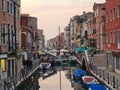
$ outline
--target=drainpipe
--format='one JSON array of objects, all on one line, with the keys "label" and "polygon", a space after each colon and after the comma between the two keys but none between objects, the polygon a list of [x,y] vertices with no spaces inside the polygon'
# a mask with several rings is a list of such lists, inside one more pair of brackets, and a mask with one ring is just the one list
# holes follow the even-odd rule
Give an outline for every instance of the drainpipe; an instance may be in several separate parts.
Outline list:
[{"label": "drainpipe", "polygon": [[[16,46],[16,2],[14,1],[13,0],[14,4],[14,29],[15,41],[15,45],[14,49],[18,48]],[[17,75],[18,67],[17,66],[18,60],[15,60],[15,70],[14,75]],[[16,89],[16,84],[15,87]]]},{"label": "drainpipe", "polygon": [[15,50],[16,48],[16,6],[15,5],[16,5],[14,0],[14,26],[15,39]]}]

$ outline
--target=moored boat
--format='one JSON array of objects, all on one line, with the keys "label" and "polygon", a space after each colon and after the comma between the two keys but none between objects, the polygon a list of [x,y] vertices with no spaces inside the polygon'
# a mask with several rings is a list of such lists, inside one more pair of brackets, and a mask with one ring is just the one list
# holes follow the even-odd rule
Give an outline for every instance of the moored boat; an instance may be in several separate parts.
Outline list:
[{"label": "moored boat", "polygon": [[94,77],[90,76],[83,76],[82,79],[84,85],[88,87],[90,84],[99,84],[98,80]]},{"label": "moored boat", "polygon": [[42,62],[40,65],[40,69],[43,70],[47,70],[51,68],[51,63],[47,62]]},{"label": "moored boat", "polygon": [[75,69],[73,73],[73,77],[74,81],[81,81],[81,80],[83,76],[87,76],[87,75],[86,71],[85,71],[81,69]]},{"label": "moored boat", "polygon": [[69,60],[68,63],[69,61],[69,66],[76,66],[77,62],[77,57],[72,55],[73,56],[69,56]]},{"label": "moored boat", "polygon": [[88,90],[110,90],[108,88],[101,84],[91,84],[88,86]]}]

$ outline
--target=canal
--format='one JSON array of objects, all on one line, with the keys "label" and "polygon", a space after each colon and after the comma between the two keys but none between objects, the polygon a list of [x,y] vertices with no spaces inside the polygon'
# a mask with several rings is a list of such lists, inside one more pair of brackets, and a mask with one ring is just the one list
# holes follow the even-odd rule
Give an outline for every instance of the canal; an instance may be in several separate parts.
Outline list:
[{"label": "canal", "polygon": [[75,66],[76,67],[62,67],[58,66],[60,67],[55,67],[54,69],[46,70],[41,70],[39,69],[31,76],[18,87],[17,90],[86,90],[81,84],[74,82],[73,77],[73,71],[75,68],[79,68]]},{"label": "canal", "polygon": [[85,90],[81,85],[74,82],[73,79],[72,75],[73,71],[73,68],[66,68],[68,69],[63,70],[65,69],[54,71],[49,72],[51,71],[49,71],[43,74],[44,73],[40,73],[41,75],[42,76],[38,78],[38,82],[40,87],[39,90]]}]

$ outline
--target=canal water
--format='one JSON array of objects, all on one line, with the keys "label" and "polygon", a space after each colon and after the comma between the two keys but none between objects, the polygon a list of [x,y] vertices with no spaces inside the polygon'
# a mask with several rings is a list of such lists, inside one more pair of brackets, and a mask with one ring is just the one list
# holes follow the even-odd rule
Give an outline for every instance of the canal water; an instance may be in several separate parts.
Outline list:
[{"label": "canal water", "polygon": [[79,68],[79,66],[75,65],[77,66],[72,67],[74,66],[70,67],[72,66],[60,66],[52,68],[49,70],[42,70],[38,69],[37,71],[24,81],[21,85],[17,87],[17,90],[86,90],[81,84],[77,83],[73,80],[73,72],[75,68]]},{"label": "canal water", "polygon": [[55,72],[49,72],[45,73],[38,79],[39,85],[40,86],[39,90],[86,90],[79,84],[74,82],[73,79],[72,75],[73,71],[73,70],[71,67],[70,69],[60,70],[59,70]]}]

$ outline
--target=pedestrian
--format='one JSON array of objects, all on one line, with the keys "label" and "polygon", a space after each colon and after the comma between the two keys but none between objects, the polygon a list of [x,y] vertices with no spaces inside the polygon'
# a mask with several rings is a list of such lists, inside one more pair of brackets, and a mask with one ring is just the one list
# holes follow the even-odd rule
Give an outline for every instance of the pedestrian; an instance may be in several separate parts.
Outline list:
[{"label": "pedestrian", "polygon": [[22,66],[21,71],[21,73],[24,80],[25,80],[25,70]]},{"label": "pedestrian", "polygon": [[32,65],[32,60],[30,59],[29,63],[30,65],[30,69],[32,69],[33,63]]}]

